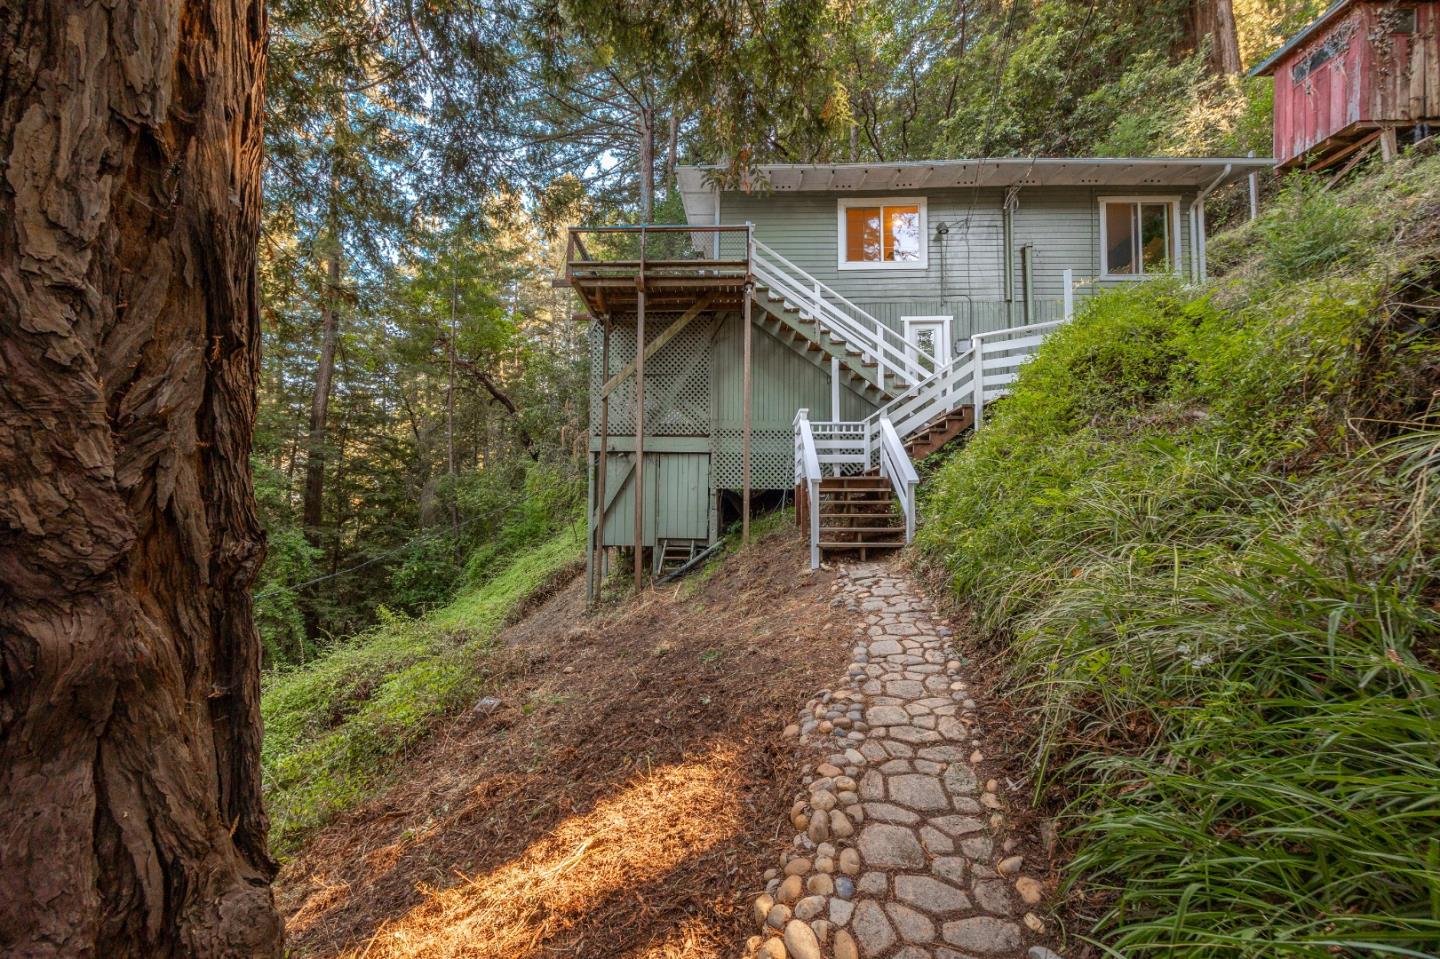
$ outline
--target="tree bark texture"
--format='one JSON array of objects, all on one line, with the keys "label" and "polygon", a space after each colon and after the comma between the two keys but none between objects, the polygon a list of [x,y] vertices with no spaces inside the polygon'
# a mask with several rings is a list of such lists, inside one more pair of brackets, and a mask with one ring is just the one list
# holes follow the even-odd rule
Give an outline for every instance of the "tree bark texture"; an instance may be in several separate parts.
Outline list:
[{"label": "tree bark texture", "polygon": [[256,256],[260,203],[265,17],[261,0],[31,0],[0,7],[0,514],[0,953],[8,957],[249,957],[278,955],[282,929],[273,901],[260,784],[259,645],[248,589],[264,553],[248,467],[258,374],[259,325]]},{"label": "tree bark texture", "polygon": [[1191,9],[1191,18],[1193,41],[1197,48],[1208,39],[1209,43],[1208,64],[1211,72],[1218,76],[1238,75],[1242,69],[1239,50],[1238,32],[1233,9],[1233,0],[1195,0]]}]

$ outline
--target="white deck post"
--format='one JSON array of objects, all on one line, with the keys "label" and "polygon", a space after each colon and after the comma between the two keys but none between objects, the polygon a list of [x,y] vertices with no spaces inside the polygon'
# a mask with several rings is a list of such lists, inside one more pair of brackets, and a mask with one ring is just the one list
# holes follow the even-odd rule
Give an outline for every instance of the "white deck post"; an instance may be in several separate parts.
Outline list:
[{"label": "white deck post", "polygon": [[[1255,172],[1251,172],[1248,177],[1249,220],[1252,221],[1258,218],[1258,176]],[[1254,150],[1248,151],[1248,156],[1252,158],[1256,155]]]},{"label": "white deck post", "polygon": [[1073,318],[1074,308],[1073,269],[1065,269],[1062,273],[1063,299],[1063,318],[1068,321]]},{"label": "white deck post", "polygon": [[837,422],[841,420],[840,394],[841,376],[841,366],[839,357],[831,356],[831,420]]},{"label": "white deck post", "polygon": [[982,336],[976,335],[971,337],[971,343],[974,367],[972,375],[974,418],[974,427],[978,430],[982,423],[983,416],[984,398],[983,341]]}]

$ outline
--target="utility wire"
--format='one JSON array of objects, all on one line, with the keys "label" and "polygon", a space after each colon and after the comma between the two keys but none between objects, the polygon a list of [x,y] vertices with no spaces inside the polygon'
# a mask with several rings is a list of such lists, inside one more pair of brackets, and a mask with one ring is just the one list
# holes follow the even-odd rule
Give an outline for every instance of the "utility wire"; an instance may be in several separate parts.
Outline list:
[{"label": "utility wire", "polygon": [[[275,587],[255,595],[252,599],[257,600],[283,592],[293,592],[367,567],[385,559],[403,552],[418,543],[434,538],[450,531],[444,527],[420,535],[395,548],[375,556],[355,566],[293,585]],[[462,529],[481,521],[519,510],[523,504],[514,504],[466,520],[458,524],[457,529]]]}]

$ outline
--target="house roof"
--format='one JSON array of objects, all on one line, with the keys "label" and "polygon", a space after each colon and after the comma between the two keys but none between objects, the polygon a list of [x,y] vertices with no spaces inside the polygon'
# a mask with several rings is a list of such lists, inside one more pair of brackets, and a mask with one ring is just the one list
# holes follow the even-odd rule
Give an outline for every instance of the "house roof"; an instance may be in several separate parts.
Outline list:
[{"label": "house roof", "polygon": [[1280,61],[1317,32],[1335,20],[1338,15],[1353,5],[1358,0],[1335,0],[1320,16],[1289,39],[1277,50],[1249,71],[1249,76],[1264,76],[1273,74],[1278,67]]},{"label": "house roof", "polygon": [[[1268,171],[1274,164],[1271,158],[1022,158],[962,159],[894,163],[774,164],[758,166],[755,177],[773,192],[838,192],[934,189],[938,188],[1076,186],[1136,187],[1148,186],[1197,187],[1234,182],[1254,172]],[[681,166],[676,173],[689,223],[712,223],[715,210],[714,177],[720,166]]]}]

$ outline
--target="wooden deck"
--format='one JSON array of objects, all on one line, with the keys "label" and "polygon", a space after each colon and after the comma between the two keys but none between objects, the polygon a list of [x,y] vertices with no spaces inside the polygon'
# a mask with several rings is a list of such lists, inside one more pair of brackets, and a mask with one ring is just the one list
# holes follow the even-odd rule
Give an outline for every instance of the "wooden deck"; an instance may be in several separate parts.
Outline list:
[{"label": "wooden deck", "polygon": [[706,312],[740,311],[746,300],[747,287],[754,283],[751,271],[752,237],[748,226],[641,225],[570,228],[567,248],[565,280],[579,293],[591,316],[608,316],[617,322],[636,315],[641,306],[649,313],[682,312],[703,302]]}]

